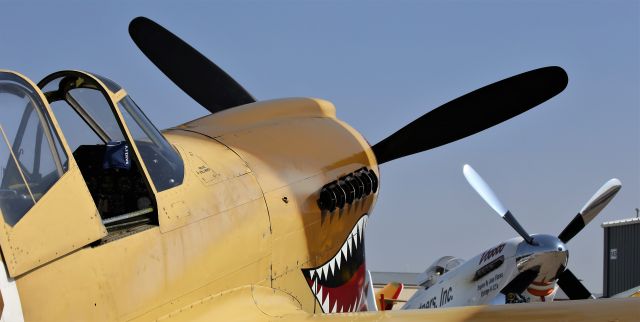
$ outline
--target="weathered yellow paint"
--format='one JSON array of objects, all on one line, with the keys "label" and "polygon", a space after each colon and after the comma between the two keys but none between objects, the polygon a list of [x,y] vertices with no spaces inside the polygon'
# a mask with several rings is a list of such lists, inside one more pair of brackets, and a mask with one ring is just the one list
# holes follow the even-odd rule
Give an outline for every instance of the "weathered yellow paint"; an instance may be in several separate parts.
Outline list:
[{"label": "weathered yellow paint", "polygon": [[[313,312],[316,301],[301,273],[302,268],[314,267],[335,255],[360,216],[370,212],[376,196],[372,195],[332,214],[321,214],[317,205],[319,188],[325,184],[365,166],[376,170],[375,158],[369,151],[369,146],[361,136],[347,125],[335,119],[335,108],[327,101],[311,99],[287,99],[280,101],[274,101],[251,104],[225,111],[178,127],[200,132],[215,138],[233,150],[245,161],[255,174],[264,194],[269,211],[273,236],[273,256],[272,269],[273,287],[282,290],[298,299],[306,311]],[[220,132],[220,126],[231,132],[226,134]],[[245,124],[242,120],[254,122]]]},{"label": "weathered yellow paint", "polygon": [[335,107],[329,102],[321,99],[305,98],[287,98],[283,99],[261,101],[236,107],[219,112],[214,115],[209,115],[184,124],[177,127],[178,129],[193,130],[201,131],[211,137],[215,138],[222,135],[227,135],[239,132],[273,123],[279,123],[283,121],[307,118],[335,118]]},{"label": "weathered yellow paint", "polygon": [[[27,213],[16,225],[12,227],[3,222],[0,234],[6,263],[11,276],[17,276],[86,245],[105,236],[107,232],[101,223],[100,216],[93,205],[93,200],[83,184],[83,180],[78,169],[74,164]],[[68,191],[78,191],[72,194]],[[34,232],[39,233],[34,236]]]},{"label": "weathered yellow paint", "polygon": [[[264,205],[262,192],[254,175],[246,164],[230,149],[216,141],[199,134],[183,131],[175,131],[166,135],[177,147],[185,163],[185,179],[183,184],[174,188],[158,193],[157,197],[159,210],[160,229],[164,232],[192,223],[255,200],[261,200]],[[269,229],[268,216],[265,209],[264,218],[264,231],[268,233]]]},{"label": "weathered yellow paint", "polygon": [[269,321],[280,320],[284,317],[289,317],[294,316],[302,318],[308,315],[299,309],[298,303],[285,293],[279,291],[275,291],[268,287],[252,286],[246,286],[244,287],[236,288],[225,292],[204,297],[194,302],[188,303],[158,318],[157,321],[200,321],[205,322],[223,320],[228,320],[230,316],[233,320],[246,321]]},{"label": "weathered yellow paint", "polygon": [[[96,247],[88,247],[27,274],[17,280],[26,317],[35,320],[68,320],[69,313],[78,320],[107,321],[138,315],[195,291],[209,283],[213,292],[220,292],[230,287],[264,282],[269,280],[269,262],[268,251],[261,242],[262,238],[260,223],[266,217],[263,200],[257,200],[220,214],[208,217],[190,225],[163,234],[157,227]],[[73,303],[74,309],[70,310],[60,306],[61,303]]]}]

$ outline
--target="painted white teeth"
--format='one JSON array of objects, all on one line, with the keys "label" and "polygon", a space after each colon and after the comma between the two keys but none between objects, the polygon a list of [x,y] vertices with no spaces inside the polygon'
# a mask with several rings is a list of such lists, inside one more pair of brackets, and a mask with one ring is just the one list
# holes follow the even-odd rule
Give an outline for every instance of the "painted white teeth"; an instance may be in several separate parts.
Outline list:
[{"label": "painted white teeth", "polygon": [[325,294],[329,290],[323,288],[321,282],[327,280],[332,276],[337,275],[343,263],[343,256],[346,263],[349,259],[355,254],[353,254],[364,241],[364,231],[368,220],[368,216],[363,216],[355,225],[337,254],[330,260],[320,267],[309,271],[310,276],[313,283],[311,288],[316,298],[321,305],[324,312],[329,313],[350,312],[358,309],[360,302],[364,298],[363,294],[357,295],[352,303],[347,307],[339,304],[336,300],[332,308],[329,294],[326,294],[323,302],[323,291]]},{"label": "painted white teeth", "polygon": [[329,263],[331,272],[332,274],[333,275],[335,271],[335,258],[333,259],[331,259]]},{"label": "painted white teeth", "polygon": [[330,313],[330,307],[329,309],[330,301],[330,294],[327,294],[327,295],[324,302],[322,304],[323,312],[328,313]]},{"label": "painted white teeth", "polygon": [[346,242],[345,245],[344,243],[341,249],[341,252],[345,259],[348,259],[348,247]]},{"label": "painted white teeth", "polygon": [[356,224],[349,235],[347,239],[336,256],[319,268],[315,270],[311,270],[310,274],[312,279],[316,276],[320,279],[324,280],[336,274],[336,265],[338,270],[342,265],[342,256],[347,260],[353,255],[354,249],[357,250],[363,241],[364,229],[366,225],[368,218],[367,216],[363,216]]}]

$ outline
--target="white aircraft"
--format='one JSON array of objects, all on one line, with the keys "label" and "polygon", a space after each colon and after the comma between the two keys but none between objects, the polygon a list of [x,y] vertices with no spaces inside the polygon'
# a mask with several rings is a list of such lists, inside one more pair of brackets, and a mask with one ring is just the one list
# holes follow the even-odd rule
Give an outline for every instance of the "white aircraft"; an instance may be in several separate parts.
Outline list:
[{"label": "white aircraft", "polygon": [[418,309],[493,304],[552,301],[558,286],[565,292],[570,299],[579,299],[594,298],[591,294],[567,267],[568,253],[566,243],[584,228],[613,198],[622,186],[618,179],[611,179],[602,186],[561,233],[557,236],[542,234],[529,235],[511,213],[499,200],[489,186],[471,166],[465,165],[462,170],[468,182],[493,209],[518,232],[520,236],[500,243],[467,261],[449,256],[440,258],[418,277],[419,290],[408,300],[403,309]]}]

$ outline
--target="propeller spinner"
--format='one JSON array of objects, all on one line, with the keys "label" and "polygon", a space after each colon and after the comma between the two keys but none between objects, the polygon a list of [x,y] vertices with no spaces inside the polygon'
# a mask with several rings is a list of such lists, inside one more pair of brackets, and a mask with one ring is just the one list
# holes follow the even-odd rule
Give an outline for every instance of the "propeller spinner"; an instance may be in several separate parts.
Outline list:
[{"label": "propeller spinner", "polygon": [[[581,231],[589,222],[594,219],[614,197],[621,188],[621,182],[615,178],[606,182],[587,202],[582,209],[559,235],[556,239],[562,244],[566,243]],[[509,223],[525,240],[529,245],[536,246],[534,238],[526,232],[507,208],[503,205],[489,186],[471,166],[464,164],[463,171],[465,177],[469,183],[490,207]],[[588,290],[567,267],[558,276],[557,282],[570,299],[581,299],[594,298]],[[548,238],[554,236],[548,236],[544,235]]]}]

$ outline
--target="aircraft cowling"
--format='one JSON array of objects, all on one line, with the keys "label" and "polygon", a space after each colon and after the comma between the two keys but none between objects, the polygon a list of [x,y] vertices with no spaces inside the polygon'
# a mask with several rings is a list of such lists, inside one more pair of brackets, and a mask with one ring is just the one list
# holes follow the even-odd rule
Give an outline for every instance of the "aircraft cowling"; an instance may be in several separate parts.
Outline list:
[{"label": "aircraft cowling", "polygon": [[[368,143],[357,131],[335,117],[335,108],[330,102],[309,98],[293,98],[252,103],[216,113],[166,131],[170,140],[174,134],[184,131],[200,133],[225,145],[243,160],[256,178],[264,196],[268,211],[271,228],[271,286],[282,290],[296,298],[303,308],[310,312],[355,311],[367,309],[364,301],[365,288],[363,272],[366,268],[363,232],[364,226],[377,197],[379,178],[377,163]],[[340,193],[354,186],[355,194],[344,194],[345,201],[331,210],[321,206],[321,189],[334,186],[334,193]],[[359,193],[357,183],[365,180],[369,188]],[[322,270],[324,266],[325,275],[311,275],[310,271]],[[326,283],[323,294],[318,294],[320,282]]]}]

